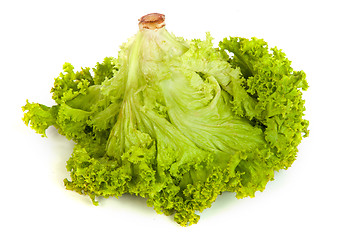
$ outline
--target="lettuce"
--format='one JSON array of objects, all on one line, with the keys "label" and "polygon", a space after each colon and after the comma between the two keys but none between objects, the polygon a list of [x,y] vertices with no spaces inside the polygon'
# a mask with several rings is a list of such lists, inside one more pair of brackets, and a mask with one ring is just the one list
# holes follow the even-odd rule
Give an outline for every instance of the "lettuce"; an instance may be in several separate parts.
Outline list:
[{"label": "lettuce", "polygon": [[66,167],[70,174],[70,179],[64,179],[66,188],[89,196],[94,204],[98,204],[96,197],[118,197],[127,193],[146,198],[147,204],[160,213],[174,216],[174,220],[183,227],[199,221],[198,213],[210,207],[218,195],[226,191],[235,192],[237,198],[254,197],[255,191],[263,191],[267,183],[274,178],[274,171],[290,167],[296,157],[298,144],[308,135],[308,121],[303,119],[305,108],[301,93],[308,88],[304,71],[294,71],[284,53],[276,48],[269,49],[264,40],[254,38],[250,39],[231,37],[220,42],[218,48],[214,48],[210,34],[204,39],[185,40],[170,33],[164,28],[164,16],[160,14],[149,14],[140,19],[138,34],[122,45],[117,58],[106,58],[92,69],[87,67],[75,72],[71,63],[65,63],[61,74],[56,79],[51,91],[56,104],[50,107],[37,103],[26,102],[23,121],[42,136],[46,136],[45,131],[50,126],[56,127],[60,133],[76,143]]}]

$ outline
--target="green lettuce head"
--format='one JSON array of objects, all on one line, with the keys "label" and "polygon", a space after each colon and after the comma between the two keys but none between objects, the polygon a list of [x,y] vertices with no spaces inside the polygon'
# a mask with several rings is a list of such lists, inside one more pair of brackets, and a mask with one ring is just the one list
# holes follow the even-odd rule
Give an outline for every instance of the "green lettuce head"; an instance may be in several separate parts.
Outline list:
[{"label": "green lettuce head", "polygon": [[196,213],[210,207],[219,194],[226,191],[235,192],[238,198],[253,197],[256,191],[262,191],[269,180],[273,179],[275,171],[290,167],[296,156],[298,143],[308,134],[308,122],[303,119],[305,109],[301,91],[307,88],[304,71],[293,71],[284,53],[276,48],[269,49],[265,41],[259,39],[229,38],[219,43],[219,48],[214,48],[210,34],[206,34],[206,39],[186,41],[166,31],[163,14],[149,14],[140,19],[138,33],[126,43],[122,45],[117,58],[106,58],[92,69],[88,68],[75,72],[71,64],[65,62],[62,73],[56,78],[52,92],[56,105],[49,107],[41,104],[28,102],[23,108],[25,112],[24,121],[45,137],[45,130],[51,125],[56,127],[60,133],[75,142],[73,154],[66,164],[72,178],[64,180],[66,188],[90,196],[96,205],[96,197],[120,196],[127,193],[146,198],[148,205],[153,207],[158,213],[173,214],[176,222],[184,226],[195,223],[200,219]]}]

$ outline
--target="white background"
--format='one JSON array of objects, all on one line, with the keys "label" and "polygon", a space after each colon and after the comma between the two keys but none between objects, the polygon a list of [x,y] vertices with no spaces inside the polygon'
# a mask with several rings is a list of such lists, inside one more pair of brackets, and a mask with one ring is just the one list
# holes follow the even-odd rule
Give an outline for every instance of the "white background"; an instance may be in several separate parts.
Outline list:
[{"label": "white background", "polygon": [[[218,239],[222,237],[236,239],[360,239],[360,199],[359,195],[360,177],[360,135],[359,124],[360,83],[359,6],[356,1],[213,1],[119,1],[0,1],[0,80],[1,127],[0,198],[0,239],[172,239]],[[73,145],[52,128],[47,131],[48,138],[43,138],[23,124],[21,107],[27,100],[52,105],[50,90],[54,79],[62,70],[63,62],[71,62],[77,70],[82,66],[93,66],[107,56],[117,56],[118,46],[137,32],[137,19],[152,11],[166,14],[167,30],[188,39],[205,37],[205,32],[210,31],[216,42],[227,36],[256,37],[265,39],[271,47],[276,46],[284,50],[296,70],[305,70],[310,87],[304,95],[306,102],[306,117],[310,122],[310,136],[301,143],[297,160],[289,170],[277,173],[274,181],[269,183],[265,191],[257,193],[255,198],[237,199],[230,193],[222,194],[211,207],[202,213],[199,223],[186,228],[178,226],[171,217],[157,214],[145,204],[145,200],[127,196],[117,199],[112,198],[100,200],[100,206],[93,206],[88,198],[66,190],[63,185],[63,179],[69,176],[65,168],[66,160],[70,157]]]}]

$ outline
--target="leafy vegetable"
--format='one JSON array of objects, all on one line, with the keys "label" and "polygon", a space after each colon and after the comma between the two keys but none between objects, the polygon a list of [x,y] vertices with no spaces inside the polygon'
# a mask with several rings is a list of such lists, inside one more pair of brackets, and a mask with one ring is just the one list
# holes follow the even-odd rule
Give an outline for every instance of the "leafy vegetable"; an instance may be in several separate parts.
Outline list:
[{"label": "leafy vegetable", "polygon": [[308,135],[308,121],[303,119],[305,109],[301,91],[308,88],[304,71],[294,71],[284,53],[277,48],[269,49],[264,40],[254,38],[250,39],[231,37],[219,43],[219,48],[214,48],[211,37],[208,33],[205,40],[184,40],[169,33],[164,27],[164,16],[160,14],[149,14],[140,19],[140,31],[126,43],[122,45],[117,58],[106,58],[92,69],[84,67],[77,73],[69,62],[64,64],[62,74],[57,78],[51,91],[56,104],[50,107],[40,104],[27,102],[23,108],[25,112],[24,119],[36,132],[45,136],[45,130],[50,126],[56,127],[60,133],[76,143],[71,157],[66,163],[72,179],[64,179],[66,188],[89,196],[96,205],[96,197],[118,197],[127,193],[147,198],[147,203],[159,213],[173,214],[176,222],[184,226],[198,222],[199,216],[195,213],[210,207],[220,193],[227,191],[235,192],[238,198],[253,197],[256,191],[262,191],[269,180],[273,180],[274,172],[291,166],[297,154],[297,148],[302,138]]}]

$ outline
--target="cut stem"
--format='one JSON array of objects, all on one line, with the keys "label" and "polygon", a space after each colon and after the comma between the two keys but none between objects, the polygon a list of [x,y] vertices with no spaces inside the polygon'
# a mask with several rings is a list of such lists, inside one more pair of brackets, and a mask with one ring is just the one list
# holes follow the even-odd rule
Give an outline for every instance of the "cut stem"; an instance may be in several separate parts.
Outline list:
[{"label": "cut stem", "polygon": [[151,13],[146,15],[145,15],[139,19],[139,29],[142,30],[147,29],[154,30],[163,28],[165,25],[165,15],[158,13]]}]

